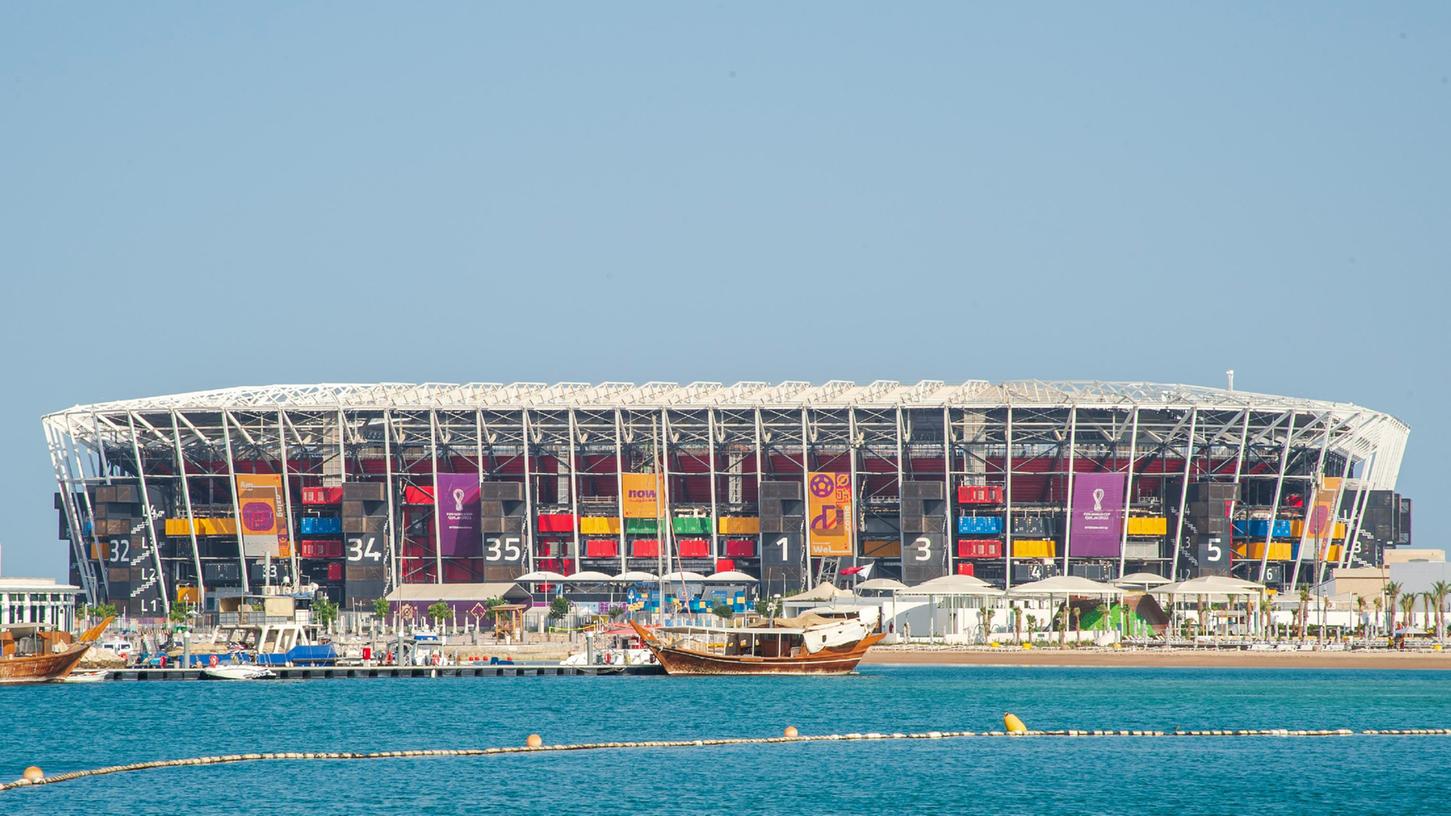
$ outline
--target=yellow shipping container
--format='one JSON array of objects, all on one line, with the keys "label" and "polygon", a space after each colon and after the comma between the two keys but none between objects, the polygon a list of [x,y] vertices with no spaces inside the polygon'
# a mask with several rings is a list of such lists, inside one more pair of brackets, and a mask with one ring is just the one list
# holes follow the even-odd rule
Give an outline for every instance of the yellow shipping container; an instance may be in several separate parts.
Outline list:
[{"label": "yellow shipping container", "polygon": [[1127,534],[1131,536],[1162,536],[1167,534],[1167,517],[1148,516],[1150,517],[1128,517],[1127,522]]},{"label": "yellow shipping container", "polygon": [[618,535],[620,531],[620,521],[618,517],[580,517],[580,533],[592,535]]},{"label": "yellow shipping container", "polygon": [[[198,518],[194,520],[195,534],[199,536],[216,536],[235,535],[237,530],[235,519],[230,518]],[[191,531],[186,518],[167,518],[165,522],[165,535],[180,537],[189,535]]]},{"label": "yellow shipping container", "polygon": [[760,522],[758,517],[731,517],[727,516],[719,519],[718,525],[720,534],[738,534],[753,535],[760,533]]},{"label": "yellow shipping container", "polygon": [[862,557],[877,558],[900,557],[901,553],[901,543],[899,539],[890,539],[886,540],[863,540],[862,545]]},{"label": "yellow shipping container", "polygon": [[1017,539],[1012,542],[1012,557],[1017,558],[1049,558],[1056,557],[1056,542],[1048,539]]},{"label": "yellow shipping container", "polygon": [[[1297,539],[1303,535],[1304,529],[1304,521],[1297,519],[1290,522],[1290,536]],[[1337,539],[1342,540],[1345,538],[1346,528],[1345,522],[1336,522],[1332,532],[1332,539]]]},{"label": "yellow shipping container", "polygon": [[[1293,560],[1292,544],[1288,542],[1273,542],[1269,545],[1268,560],[1275,561],[1288,561]],[[1248,543],[1245,557],[1254,560],[1264,559],[1265,545],[1263,541]]]},{"label": "yellow shipping container", "polygon": [[183,603],[195,605],[200,603],[200,593],[197,587],[191,586],[178,586],[176,589],[176,595],[175,602],[179,604]]}]

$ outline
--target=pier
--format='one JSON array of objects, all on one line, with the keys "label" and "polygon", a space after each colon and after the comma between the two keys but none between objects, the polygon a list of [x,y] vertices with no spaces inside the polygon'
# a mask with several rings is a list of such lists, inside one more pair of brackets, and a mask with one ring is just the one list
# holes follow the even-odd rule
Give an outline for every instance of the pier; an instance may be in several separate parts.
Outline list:
[{"label": "pier", "polygon": [[[664,674],[659,665],[609,665],[567,666],[540,664],[484,664],[448,666],[349,666],[327,667],[267,667],[276,675],[275,680],[301,680],[399,678],[592,676],[608,676]],[[106,681],[179,681],[208,679],[200,668],[129,668],[107,671]]]}]

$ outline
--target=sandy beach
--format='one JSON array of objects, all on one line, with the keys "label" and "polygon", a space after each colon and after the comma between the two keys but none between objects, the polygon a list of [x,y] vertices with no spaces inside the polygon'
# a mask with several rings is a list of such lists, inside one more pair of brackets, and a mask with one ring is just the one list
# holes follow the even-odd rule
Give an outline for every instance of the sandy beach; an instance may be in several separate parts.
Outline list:
[{"label": "sandy beach", "polygon": [[1306,652],[1183,650],[1082,650],[1039,648],[1028,650],[1003,648],[989,650],[907,649],[877,647],[868,652],[863,662],[869,664],[1046,666],[1152,668],[1161,667],[1350,669],[1420,669],[1451,670],[1451,652],[1400,652],[1378,651]]}]

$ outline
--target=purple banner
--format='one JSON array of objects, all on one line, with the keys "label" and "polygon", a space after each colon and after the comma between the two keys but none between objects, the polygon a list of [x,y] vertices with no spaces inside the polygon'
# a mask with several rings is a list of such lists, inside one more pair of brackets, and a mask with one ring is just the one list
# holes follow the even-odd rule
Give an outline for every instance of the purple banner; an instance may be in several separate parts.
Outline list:
[{"label": "purple banner", "polygon": [[1120,553],[1122,532],[1124,521],[1125,475],[1121,473],[1081,473],[1074,476],[1070,540],[1068,545],[1070,557],[1117,557]]},{"label": "purple banner", "polygon": [[440,552],[443,557],[482,557],[480,489],[479,479],[476,473],[458,474],[439,473],[437,477],[437,487],[435,499],[440,527]]}]

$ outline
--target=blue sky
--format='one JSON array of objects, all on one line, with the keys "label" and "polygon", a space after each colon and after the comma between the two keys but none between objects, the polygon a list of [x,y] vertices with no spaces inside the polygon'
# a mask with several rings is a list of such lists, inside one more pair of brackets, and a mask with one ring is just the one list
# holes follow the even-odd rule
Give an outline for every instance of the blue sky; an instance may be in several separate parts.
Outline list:
[{"label": "blue sky", "polygon": [[851,4],[448,4],[0,4],[0,314],[6,396],[0,403],[0,536],[6,574],[64,574],[39,415],[71,404],[240,384],[346,381],[1100,378],[1219,384],[1232,366],[1241,389],[1350,401],[1396,414],[1413,427],[1400,488],[1418,500],[1416,543],[1443,545],[1451,443],[1436,426],[1450,400],[1445,276],[1451,268],[1451,7],[1444,4]]}]

